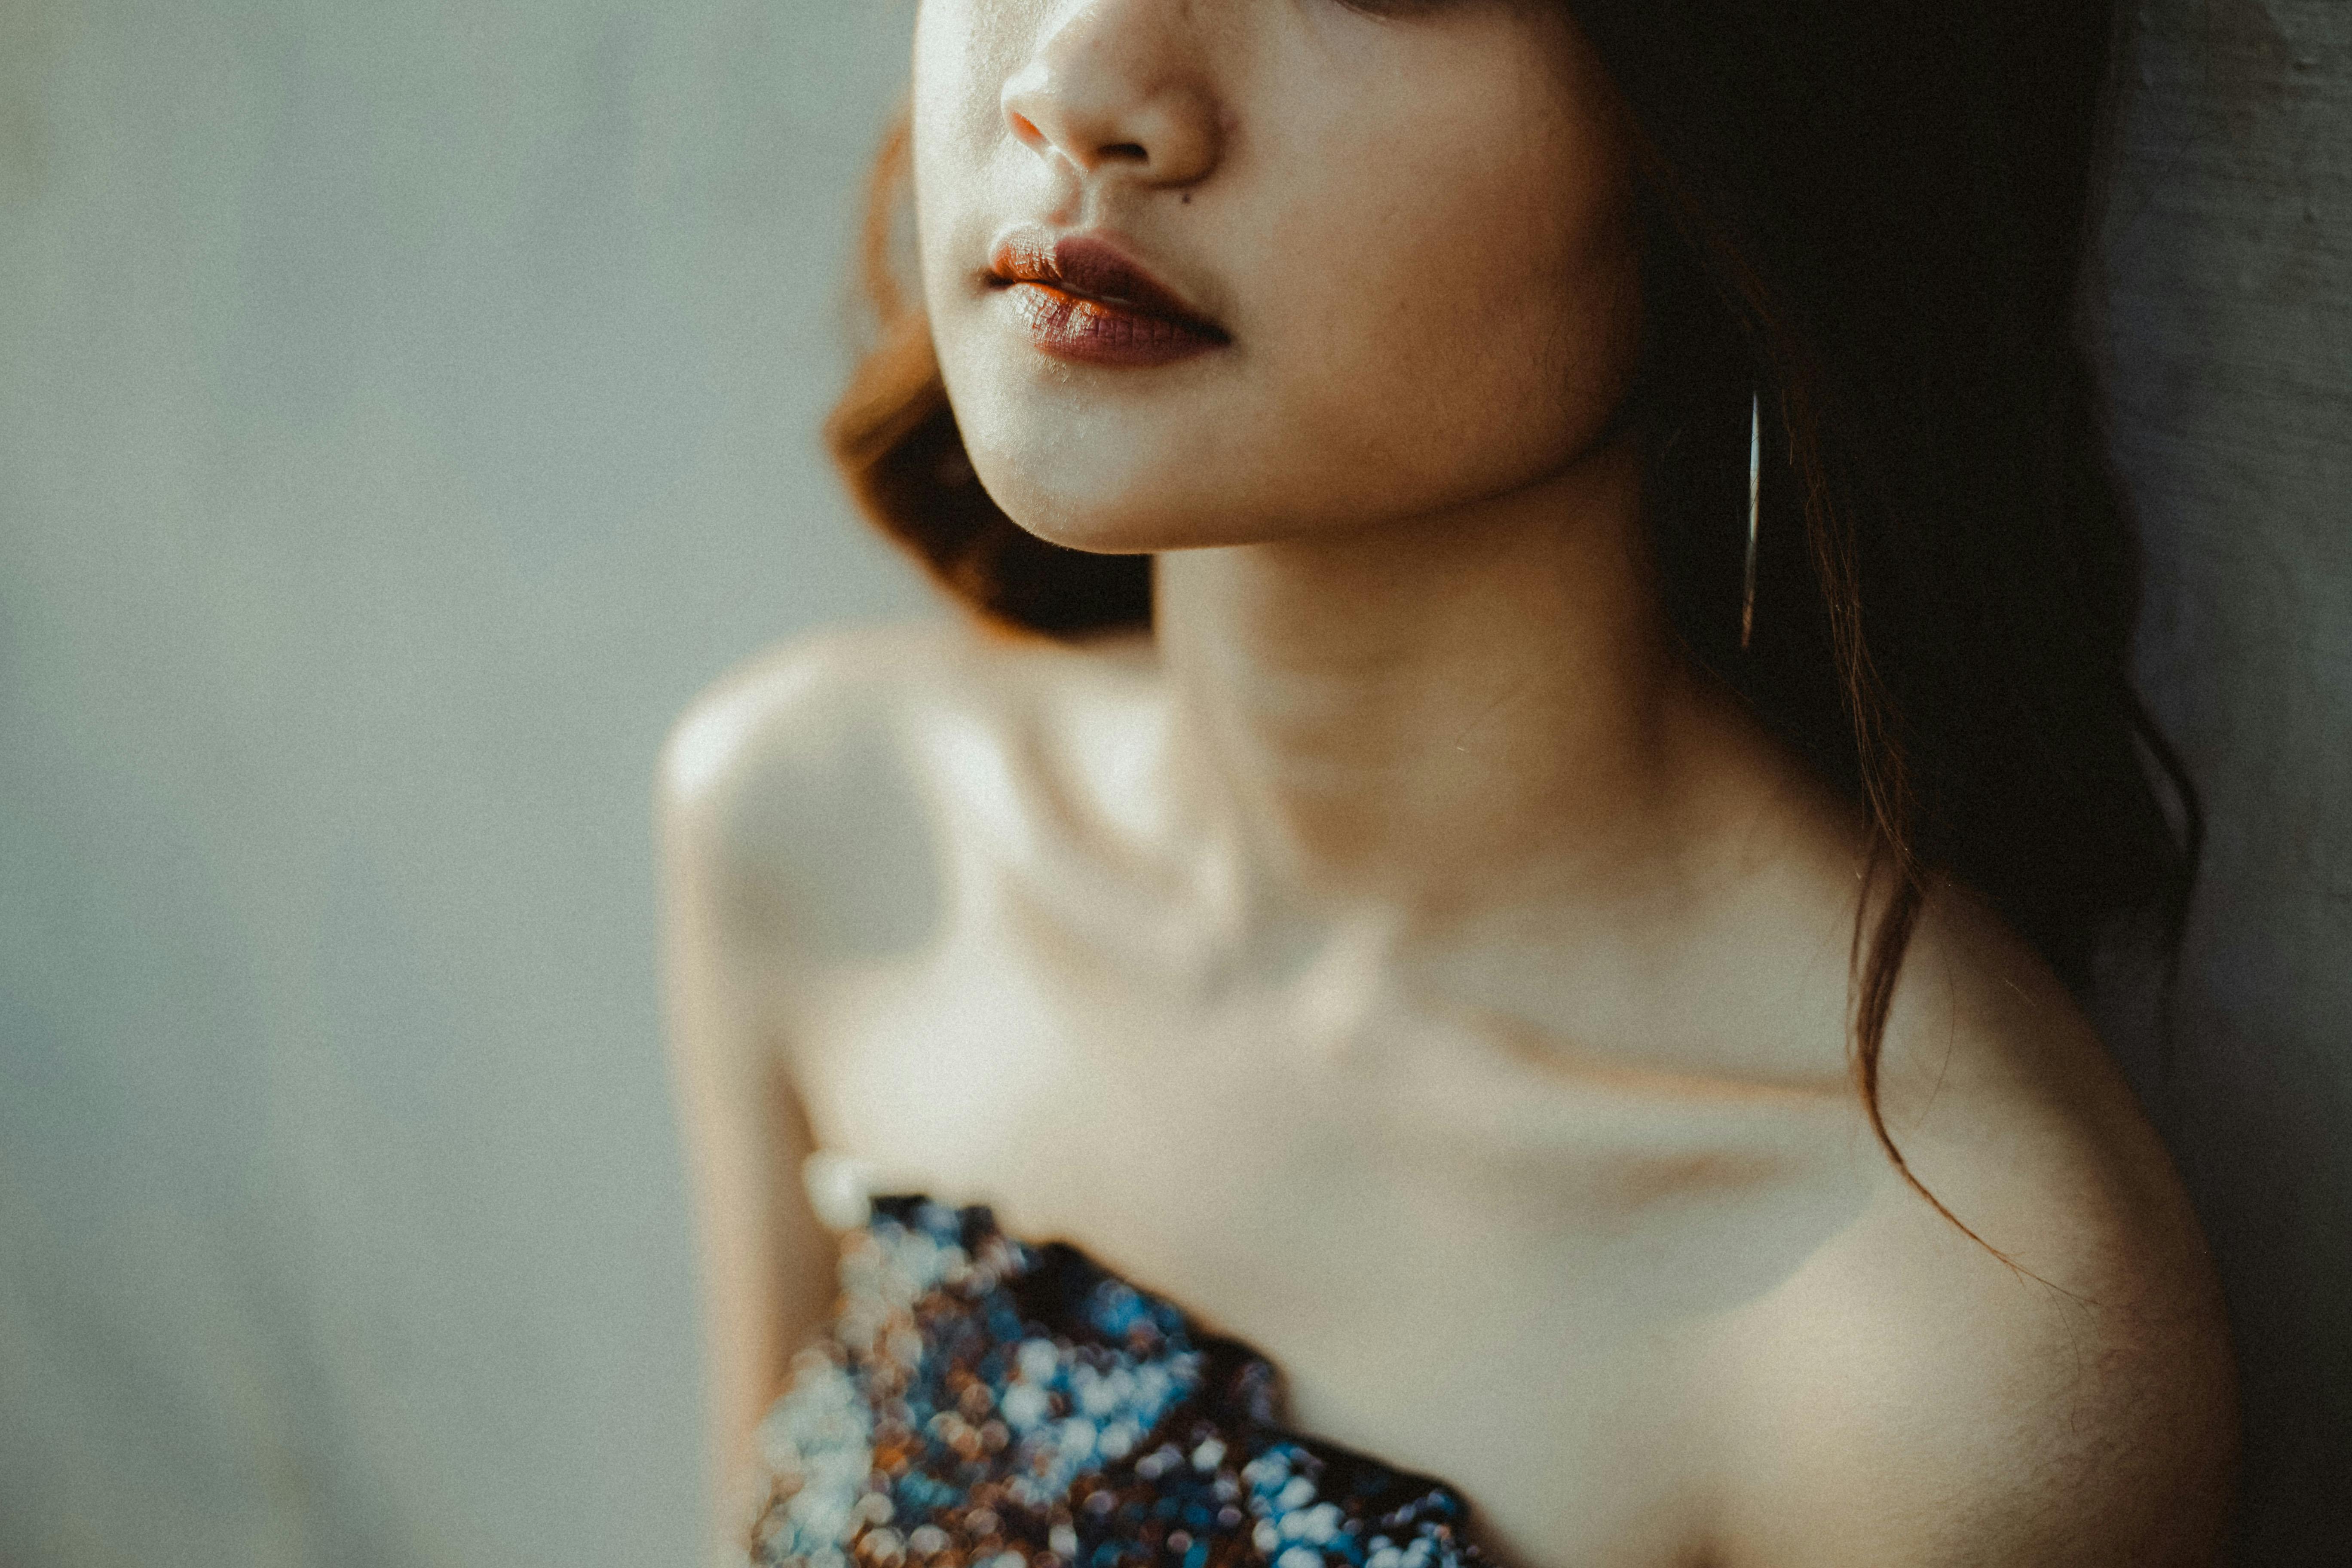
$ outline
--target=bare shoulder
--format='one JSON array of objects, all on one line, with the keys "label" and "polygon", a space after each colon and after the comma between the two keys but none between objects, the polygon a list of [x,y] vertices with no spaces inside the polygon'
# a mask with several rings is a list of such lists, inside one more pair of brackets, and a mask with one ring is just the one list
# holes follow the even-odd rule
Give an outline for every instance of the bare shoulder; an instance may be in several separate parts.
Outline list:
[{"label": "bare shoulder", "polygon": [[1877,1164],[1861,1216],[1767,1298],[1742,1310],[1723,1339],[1720,1562],[1726,1564],[2202,1565],[2219,1561],[2237,1440],[2234,1378],[2217,1285],[2201,1236],[2172,1165],[2102,1046],[2061,984],[1994,921],[1958,897],[1940,900],[1922,930],[1890,1024],[1882,1104],[1895,1142],[1926,1187],[1989,1247],[1972,1240],[1899,1178],[1857,1119],[1857,1156]]},{"label": "bare shoulder", "polygon": [[991,632],[958,618],[940,621],[820,630],[748,659],[696,698],[675,724],[665,748],[657,784],[665,858],[671,879],[701,889],[716,937],[729,938],[776,978],[835,962],[891,957],[920,945],[938,922],[953,842],[973,839],[978,813],[1025,810],[1039,772],[1096,751],[1083,715],[1101,710],[1103,692],[1133,686],[1143,660],[1139,638],[1068,645]]},{"label": "bare shoulder", "polygon": [[694,698],[674,723],[664,750],[659,784],[666,806],[704,809],[760,783],[777,766],[791,770],[820,765],[887,730],[897,711],[927,691],[949,689],[984,651],[976,634],[955,622],[924,622],[819,628],[765,649],[730,670]]},{"label": "bare shoulder", "polygon": [[820,629],[751,658],[696,697],[674,724],[662,755],[656,792],[667,876],[700,903],[709,942],[742,952],[764,971],[786,978],[798,963],[888,951],[919,940],[936,901],[929,821],[908,740],[911,719],[928,708],[969,706],[992,653],[975,630],[952,621]]}]

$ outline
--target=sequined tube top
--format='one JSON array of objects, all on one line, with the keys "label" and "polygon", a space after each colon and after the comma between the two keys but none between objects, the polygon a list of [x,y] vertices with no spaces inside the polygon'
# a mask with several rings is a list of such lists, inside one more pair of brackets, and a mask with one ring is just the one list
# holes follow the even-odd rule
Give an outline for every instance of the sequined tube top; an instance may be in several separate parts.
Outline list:
[{"label": "sequined tube top", "polygon": [[817,1568],[1478,1568],[1483,1559],[1465,1534],[1468,1506],[1452,1488],[1282,1427],[1275,1371],[1246,1345],[1197,1330],[1173,1304],[1137,1289],[1066,1244],[1026,1245],[999,1232],[989,1212],[908,1197],[876,1199],[867,1221],[843,1237],[839,1299],[830,1330],[796,1357],[790,1383],[760,1427],[761,1489],[749,1542],[751,1563]]}]

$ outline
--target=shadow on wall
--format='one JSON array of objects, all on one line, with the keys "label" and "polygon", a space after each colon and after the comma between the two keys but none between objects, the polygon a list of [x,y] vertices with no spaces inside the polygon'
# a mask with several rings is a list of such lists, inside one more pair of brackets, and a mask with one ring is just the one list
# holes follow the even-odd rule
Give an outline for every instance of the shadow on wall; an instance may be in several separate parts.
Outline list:
[{"label": "shadow on wall", "polygon": [[2158,1021],[2145,994],[2111,995],[2104,1011],[2183,1168],[2210,1230],[2230,1297],[2244,1377],[2247,1437],[2239,1562],[2246,1568],[2288,1568],[2333,1559],[2352,1521],[2352,7],[2336,0],[2147,0],[2121,70],[2118,161],[2092,295],[2094,341],[2106,367],[2116,461],[2137,501],[2147,542],[2147,595],[2138,654],[2142,687],[2204,792],[2211,835],[2171,1023],[2169,1081],[2155,1068]]}]

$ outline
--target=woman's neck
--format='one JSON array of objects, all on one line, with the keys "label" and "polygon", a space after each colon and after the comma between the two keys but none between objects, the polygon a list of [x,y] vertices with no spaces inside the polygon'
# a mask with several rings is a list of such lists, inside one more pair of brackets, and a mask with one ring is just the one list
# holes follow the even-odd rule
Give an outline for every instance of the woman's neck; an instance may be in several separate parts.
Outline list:
[{"label": "woman's neck", "polygon": [[1294,896],[1373,906],[1413,922],[1575,888],[1604,897],[1654,870],[1688,826],[1691,784],[1725,740],[1725,726],[1675,647],[1654,587],[1639,526],[1639,460],[1616,447],[1528,489],[1435,516],[1323,538],[1166,553],[1157,561],[1155,624],[1186,773],[1237,833],[1255,870]]}]

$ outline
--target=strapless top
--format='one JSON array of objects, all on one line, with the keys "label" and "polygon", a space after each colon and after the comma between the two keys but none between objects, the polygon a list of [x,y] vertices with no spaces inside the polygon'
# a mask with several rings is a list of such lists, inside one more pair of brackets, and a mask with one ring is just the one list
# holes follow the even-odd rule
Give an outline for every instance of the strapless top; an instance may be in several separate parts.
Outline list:
[{"label": "strapless top", "polygon": [[1275,1369],[1243,1343],[1201,1331],[1177,1307],[1118,1278],[1066,1244],[1029,1245],[1001,1233],[987,1209],[882,1197],[842,1239],[838,1300],[829,1329],[795,1358],[791,1381],[759,1428],[760,1489],[749,1541],[751,1563],[818,1568],[1478,1568],[1481,1553],[1465,1536],[1468,1505],[1451,1487],[1284,1427]]}]

